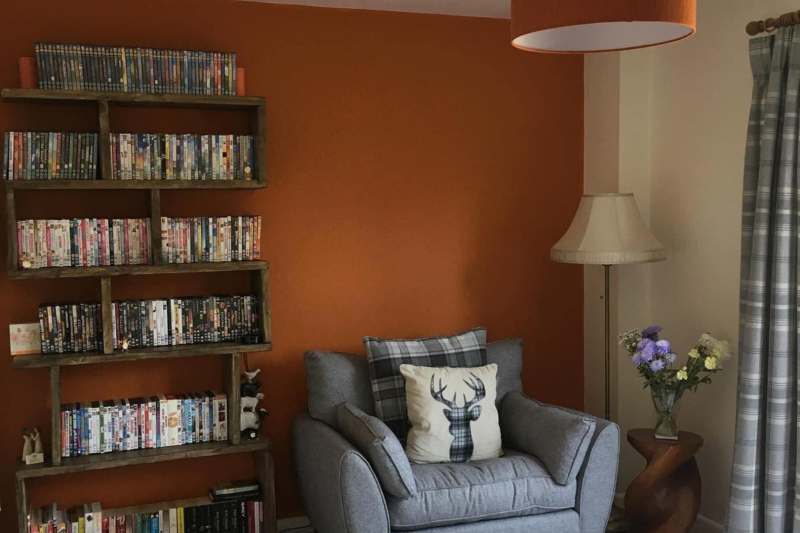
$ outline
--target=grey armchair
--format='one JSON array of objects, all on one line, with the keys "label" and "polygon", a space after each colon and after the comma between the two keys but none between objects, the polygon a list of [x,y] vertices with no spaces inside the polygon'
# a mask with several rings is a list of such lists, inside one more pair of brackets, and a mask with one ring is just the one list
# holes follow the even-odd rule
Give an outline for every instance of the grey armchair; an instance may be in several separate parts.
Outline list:
[{"label": "grey armchair", "polygon": [[[364,455],[336,429],[338,405],[346,402],[369,414],[374,413],[367,363],[364,356],[325,352],[308,352],[305,357],[309,394],[309,413],[296,416],[292,432],[295,464],[305,511],[318,533],[387,533],[391,531],[415,531],[423,533],[479,533],[496,531],[506,533],[604,533],[615,489],[619,448],[619,428],[613,423],[570,411],[542,405],[521,395],[522,342],[515,338],[487,345],[487,362],[498,364],[498,401],[505,452],[502,458],[455,464],[409,465],[417,485],[417,494],[404,500],[383,490],[374,469]],[[578,430],[569,420],[589,428],[581,438],[582,453],[578,453],[574,462],[565,461],[566,440]],[[556,459],[568,467],[552,473]]]}]

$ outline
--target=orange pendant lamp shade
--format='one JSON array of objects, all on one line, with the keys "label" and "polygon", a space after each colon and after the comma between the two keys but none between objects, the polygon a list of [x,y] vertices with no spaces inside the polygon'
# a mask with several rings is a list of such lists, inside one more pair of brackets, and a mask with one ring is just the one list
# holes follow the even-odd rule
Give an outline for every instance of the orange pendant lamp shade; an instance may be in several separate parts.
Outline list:
[{"label": "orange pendant lamp shade", "polygon": [[511,0],[511,17],[512,45],[523,50],[552,53],[589,53],[626,50],[649,47],[680,40],[692,35],[696,29],[696,0]]}]

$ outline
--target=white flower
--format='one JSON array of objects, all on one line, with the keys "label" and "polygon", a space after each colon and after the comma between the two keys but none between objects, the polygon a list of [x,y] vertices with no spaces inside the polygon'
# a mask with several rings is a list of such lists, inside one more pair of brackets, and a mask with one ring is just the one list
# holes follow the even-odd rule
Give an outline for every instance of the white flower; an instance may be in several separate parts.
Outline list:
[{"label": "white flower", "polygon": [[712,350],[718,343],[717,339],[716,339],[708,333],[703,333],[700,338],[698,344],[707,349]]}]

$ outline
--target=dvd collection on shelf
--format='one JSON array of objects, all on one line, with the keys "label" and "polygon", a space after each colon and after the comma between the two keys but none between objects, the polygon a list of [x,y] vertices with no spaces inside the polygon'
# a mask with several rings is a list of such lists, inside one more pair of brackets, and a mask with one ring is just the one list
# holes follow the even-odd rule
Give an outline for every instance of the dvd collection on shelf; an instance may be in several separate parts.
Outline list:
[{"label": "dvd collection on shelf", "polygon": [[4,136],[3,180],[54,180],[58,179],[79,180],[96,179],[98,154],[98,135],[93,133],[47,132],[18,132],[8,131]]},{"label": "dvd collection on shelf", "polygon": [[158,505],[108,509],[103,509],[100,502],[80,505],[63,510],[57,508],[56,502],[46,507],[30,508],[27,531],[31,533],[262,533],[264,529],[264,503],[257,499],[260,493],[256,484],[256,491],[233,493],[223,501],[211,501],[207,498],[198,498],[177,502],[175,506],[168,508]]},{"label": "dvd collection on shelf", "polygon": [[17,220],[18,264],[21,269],[34,269],[64,267],[81,267],[139,265],[150,264],[151,250],[151,231],[149,219],[100,219],[96,218],[84,219],[69,219]]},{"label": "dvd collection on shelf", "polygon": [[65,404],[61,404],[61,457],[71,457],[165,447],[216,441],[224,441],[228,438],[227,394],[215,391],[172,395],[160,395],[152,397]]},{"label": "dvd collection on shelf", "polygon": [[232,95],[236,94],[236,54],[229,52],[216,52],[185,50],[167,50],[151,48],[44,43],[35,43],[35,52],[40,89],[161,94]]},{"label": "dvd collection on shelf", "polygon": [[229,296],[219,296],[123,301],[113,303],[112,316],[114,349],[122,348],[127,344],[128,348],[214,343],[230,341],[239,341],[244,336],[258,333],[258,298],[254,295],[233,295]]},{"label": "dvd collection on shelf", "polygon": [[161,217],[162,262],[169,263],[224,262],[258,260],[260,256],[261,216],[228,216],[221,217],[170,218]]},{"label": "dvd collection on shelf", "polygon": [[128,180],[247,180],[253,177],[254,160],[253,137],[249,135],[215,134],[111,133],[111,150],[113,179]]},{"label": "dvd collection on shelf", "polygon": [[[254,295],[219,296],[120,301],[112,303],[113,349],[213,343],[241,340],[244,336],[258,333],[258,297]],[[102,312],[99,303],[78,304],[44,304],[39,307],[39,322],[41,349],[42,354],[78,353],[102,349]]]}]

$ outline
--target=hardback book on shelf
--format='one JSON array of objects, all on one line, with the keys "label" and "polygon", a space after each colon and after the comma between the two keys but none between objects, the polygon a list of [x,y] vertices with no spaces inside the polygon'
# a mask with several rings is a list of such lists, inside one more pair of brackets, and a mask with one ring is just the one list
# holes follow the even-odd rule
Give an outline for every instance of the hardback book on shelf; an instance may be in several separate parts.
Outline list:
[{"label": "hardback book on shelf", "polygon": [[96,180],[98,155],[98,135],[93,133],[47,132],[10,132],[4,134],[3,180],[54,180],[58,179],[79,180]]},{"label": "hardback book on shelf", "polygon": [[245,180],[253,178],[254,160],[253,137],[249,135],[215,134],[180,134],[114,133],[110,135],[113,179],[128,180]]},{"label": "hardback book on shelf", "polygon": [[201,393],[166,395],[128,399],[61,404],[61,457],[71,457],[165,447],[228,440],[227,394],[216,391],[208,391]]},{"label": "hardback book on shelf", "polygon": [[150,264],[151,252],[150,248],[151,238],[150,219],[68,219],[22,220],[17,221],[17,242],[18,264],[20,269],[34,269],[58,267],[78,267],[140,265]]},{"label": "hardback book on shelf", "polygon": [[252,497],[244,497],[224,502],[211,502],[206,498],[197,498],[180,502],[174,502],[174,506],[160,505],[147,505],[108,509],[104,509],[100,502],[80,505],[64,510],[58,509],[56,503],[40,508],[30,508],[28,515],[28,532],[33,533],[259,533],[264,532],[264,506],[262,501]]},{"label": "hardback book on shelf", "polygon": [[229,52],[216,52],[185,50],[167,50],[151,48],[70,44],[36,43],[35,50],[40,89],[163,94],[222,95],[234,95],[236,87],[236,54]]},{"label": "hardback book on shelf", "polygon": [[162,217],[161,222],[162,252],[162,262],[167,263],[223,262],[257,260],[260,256],[261,216],[228,216],[220,217],[171,218]]}]

